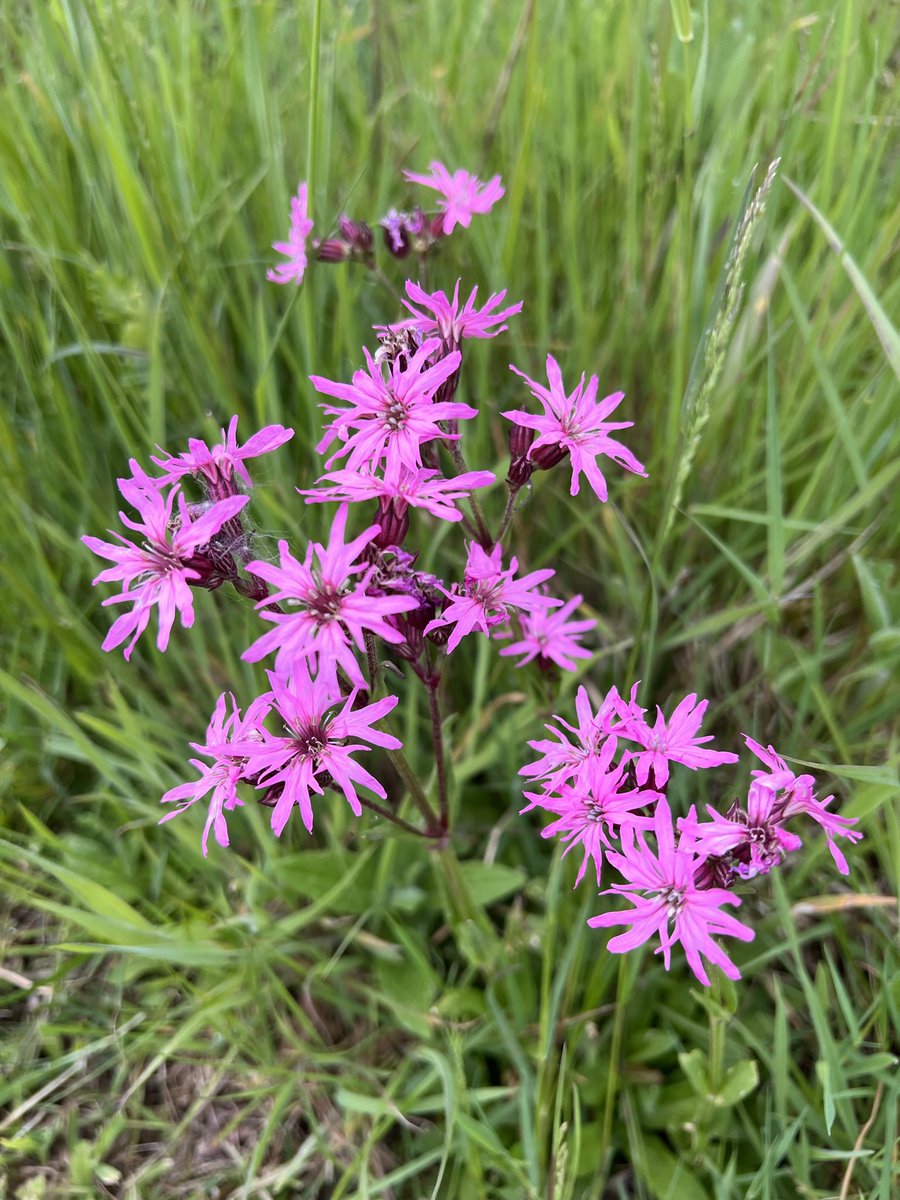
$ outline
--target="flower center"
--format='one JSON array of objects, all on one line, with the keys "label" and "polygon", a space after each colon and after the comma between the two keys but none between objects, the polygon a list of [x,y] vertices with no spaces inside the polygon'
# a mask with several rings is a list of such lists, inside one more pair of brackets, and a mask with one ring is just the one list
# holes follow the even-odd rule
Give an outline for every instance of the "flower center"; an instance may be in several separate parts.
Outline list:
[{"label": "flower center", "polygon": [[300,730],[292,730],[295,749],[298,755],[307,759],[314,759],[320,756],[326,749],[329,743],[327,728],[322,723],[302,727]]},{"label": "flower center", "polygon": [[585,799],[584,803],[585,819],[590,822],[598,823],[604,820],[602,808],[598,802],[592,799]]},{"label": "flower center", "polygon": [[390,403],[384,408],[383,422],[389,432],[394,433],[399,431],[405,426],[408,415],[406,407],[403,402],[391,393]]},{"label": "flower center", "polygon": [[320,624],[326,624],[340,618],[342,597],[340,591],[323,583],[310,598],[307,602],[308,609],[316,618]]},{"label": "flower center", "polygon": [[498,602],[498,597],[502,587],[496,582],[491,582],[482,580],[477,582],[470,591],[470,597],[478,601],[486,610]]},{"label": "flower center", "polygon": [[684,889],[671,884],[661,889],[658,894],[659,898],[666,907],[668,912],[669,919],[676,918],[684,906]]},{"label": "flower center", "polygon": [[148,565],[148,572],[163,577],[172,571],[182,569],[185,564],[181,557],[172,549],[163,547],[145,540],[141,546],[152,561],[152,566]]}]

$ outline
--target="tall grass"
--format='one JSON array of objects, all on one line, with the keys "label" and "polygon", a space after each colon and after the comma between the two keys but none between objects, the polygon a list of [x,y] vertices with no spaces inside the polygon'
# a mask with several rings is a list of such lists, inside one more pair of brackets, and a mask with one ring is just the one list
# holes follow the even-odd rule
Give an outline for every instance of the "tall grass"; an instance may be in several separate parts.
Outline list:
[{"label": "tall grass", "polygon": [[[661,2],[291,4],[271,1],[2,0],[0,140],[3,608],[3,1018],[0,1161],[8,1195],[663,1198],[891,1196],[896,1186],[897,899],[900,618],[896,329],[900,285],[890,267],[900,228],[895,160],[896,15],[891,4],[846,0],[806,10],[782,0],[688,5]],[[558,480],[516,518],[515,550],[533,568],[552,563],[599,617],[603,643],[586,676],[605,689],[640,662],[645,697],[695,690],[711,696],[720,744],[745,729],[815,768],[867,832],[847,885],[813,839],[799,864],[745,903],[759,934],[740,960],[745,980],[710,999],[648,957],[619,965],[584,921],[595,909],[519,807],[516,771],[545,711],[483,643],[454,682],[456,844],[469,889],[490,907],[491,934],[449,935],[429,853],[337,811],[312,844],[295,828],[277,844],[251,809],[231,851],[203,860],[190,818],[157,829],[158,796],[180,778],[186,753],[223,686],[253,695],[255,672],[238,658],[255,618],[236,598],[198,596],[198,625],[161,656],[147,643],[129,664],[98,649],[107,620],[88,584],[96,568],[77,537],[111,525],[126,459],[215,432],[236,411],[245,430],[272,420],[296,426],[297,439],[263,468],[254,511],[260,529],[300,540],[321,521],[293,493],[313,476],[318,416],[307,373],[346,377],[385,302],[362,273],[316,270],[294,301],[263,278],[298,179],[307,176],[320,229],[342,210],[372,217],[405,194],[399,172],[437,158],[505,179],[505,202],[446,247],[433,283],[504,287],[527,307],[506,338],[469,354],[467,388],[485,410],[500,411],[516,391],[508,360],[533,374],[550,349],[569,376],[588,369],[625,393],[630,442],[650,477],[617,479],[606,508],[570,500]],[[743,262],[744,289],[686,476],[680,439],[692,364],[716,315],[715,293],[753,166],[779,158],[782,166]],[[485,419],[466,454],[487,467],[502,457]],[[424,717],[408,704],[404,737],[426,772]]]}]

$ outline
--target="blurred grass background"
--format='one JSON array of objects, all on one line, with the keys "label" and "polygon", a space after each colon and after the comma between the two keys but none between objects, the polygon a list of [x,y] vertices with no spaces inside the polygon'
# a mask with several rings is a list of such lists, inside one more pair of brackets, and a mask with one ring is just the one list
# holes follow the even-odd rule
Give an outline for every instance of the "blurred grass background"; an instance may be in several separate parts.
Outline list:
[{"label": "blurred grass background", "polygon": [[[11,1197],[202,1196],[585,1198],[878,1197],[896,1195],[898,972],[896,941],[900,588],[898,534],[897,248],[898,6],[886,0],[843,3],[542,0],[312,4],[255,0],[0,0],[2,292],[3,763],[0,1192]],[[113,525],[126,459],[213,435],[237,411],[245,437],[263,421],[295,425],[298,438],[255,470],[257,526],[300,542],[325,519],[293,494],[314,477],[318,415],[307,373],[349,377],[372,322],[393,314],[362,272],[312,270],[298,297],[264,282],[298,179],[308,178],[319,233],[343,210],[368,219],[415,198],[399,175],[435,159],[505,179],[505,201],[446,244],[430,284],[502,288],[527,305],[507,334],[468,353],[467,395],[493,412],[524,400],[508,360],[537,376],[550,349],[569,380],[585,369],[626,394],[627,442],[649,468],[647,481],[610,472],[611,504],[569,499],[564,479],[542,476],[511,537],[529,568],[550,564],[600,619],[601,647],[585,678],[603,689],[642,675],[645,704],[696,690],[712,698],[709,726],[724,747],[744,729],[814,768],[867,833],[845,882],[814,835],[799,860],[744,900],[758,939],[738,951],[743,983],[702,997],[681,963],[668,976],[651,956],[618,961],[583,922],[602,902],[571,890],[575,870],[521,817],[516,772],[547,711],[545,697],[486,644],[463,646],[449,691],[459,858],[497,933],[488,952],[448,927],[429,852],[334,807],[310,842],[297,824],[277,844],[249,807],[229,850],[202,859],[193,816],[157,829],[159,794],[184,777],[187,739],[199,736],[220,690],[255,695],[262,676],[238,659],[256,621],[237,597],[198,595],[198,624],[160,656],[146,637],[130,665],[98,648],[109,622],[89,584],[98,567],[77,536]],[[667,511],[692,429],[683,402],[751,171],[782,161],[744,268],[745,291],[676,512]],[[466,448],[471,465],[503,467],[503,430],[484,416]],[[423,713],[405,697],[405,740],[428,778]],[[680,803],[716,798],[707,780],[680,777]],[[426,560],[447,563],[453,541],[429,545]]]}]

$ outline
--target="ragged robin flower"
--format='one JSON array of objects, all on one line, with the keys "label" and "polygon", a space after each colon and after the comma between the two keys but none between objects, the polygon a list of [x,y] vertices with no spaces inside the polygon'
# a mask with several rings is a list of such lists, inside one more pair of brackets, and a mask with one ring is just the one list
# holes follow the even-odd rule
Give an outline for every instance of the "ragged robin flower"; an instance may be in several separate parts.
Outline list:
[{"label": "ragged robin flower", "polygon": [[[372,525],[348,543],[343,542],[349,507],[345,504],[340,506],[333,522],[327,546],[311,542],[302,563],[293,556],[286,541],[279,541],[279,565],[255,559],[246,568],[276,590],[256,606],[274,627],[255,641],[242,657],[253,663],[275,652],[276,669],[285,676],[299,669],[305,659],[310,669],[334,679],[339,667],[356,688],[366,686],[352,647],[364,654],[366,630],[395,645],[404,641],[402,637],[384,618],[417,607],[416,600],[405,596],[370,595],[366,589],[375,567],[357,560],[362,551],[379,533],[379,525]],[[277,604],[283,611],[265,611]]]},{"label": "ragged robin flower", "polygon": [[610,431],[631,427],[632,422],[607,422],[606,417],[618,407],[624,397],[620,391],[597,402],[598,378],[592,375],[586,387],[584,374],[570,395],[566,395],[559,366],[553,356],[547,355],[548,388],[533,380],[511,364],[510,369],[523,378],[543,407],[543,414],[537,415],[518,410],[505,411],[501,414],[515,424],[535,431],[538,435],[528,452],[528,460],[538,469],[547,469],[569,454],[572,470],[571,495],[578,495],[582,472],[599,499],[606,502],[608,493],[606,482],[596,460],[600,455],[610,458],[628,471],[645,476],[644,468],[628,448],[610,436]]},{"label": "ragged robin flower", "polygon": [[325,673],[311,679],[305,662],[299,660],[288,679],[275,672],[268,672],[272,695],[272,711],[282,720],[282,734],[235,743],[231,751],[245,759],[244,776],[255,778],[258,789],[280,789],[270,822],[275,835],[280,837],[295,805],[307,830],[312,832],[314,817],[311,795],[323,795],[327,785],[342,792],[355,815],[360,816],[362,808],[356,788],[361,785],[383,800],[387,795],[381,783],[354,758],[354,754],[377,746],[398,750],[403,744],[395,737],[373,727],[399,703],[393,695],[363,706],[356,706],[357,690],[344,699]]},{"label": "ragged robin flower", "polygon": [[[96,554],[114,563],[96,576],[92,583],[123,582],[123,592],[103,600],[103,605],[132,605],[112,625],[101,648],[108,652],[130,638],[123,655],[128,660],[140,635],[147,627],[154,609],[158,611],[157,649],[166,650],[177,611],[183,627],[189,628],[194,622],[192,586],[215,586],[217,581],[203,576],[215,566],[202,553],[220,529],[250,501],[248,496],[233,496],[211,504],[196,518],[177,487],[167,497],[132,480],[121,480],[119,486],[126,500],[140,513],[141,521],[134,521],[121,511],[119,515],[124,525],[141,535],[139,545],[110,530],[121,544],[110,543],[88,535],[80,539]],[[177,498],[179,514],[172,513]]]},{"label": "ragged robin flower", "polygon": [[718,966],[731,979],[741,978],[739,970],[714,938],[723,935],[751,942],[755,932],[721,909],[724,904],[739,906],[742,900],[726,889],[698,887],[697,875],[704,861],[690,840],[682,837],[677,845],[669,806],[665,798],[658,800],[653,817],[656,851],[652,850],[641,831],[626,827],[623,832],[621,853],[607,851],[606,859],[627,881],[614,885],[600,894],[621,896],[632,902],[632,909],[603,913],[589,919],[589,926],[604,928],[627,925],[630,929],[613,937],[607,945],[612,953],[628,952],[658,934],[661,943],[656,952],[662,954],[666,971],[670,968],[672,946],[681,944],[692,972],[706,986],[711,985],[703,959]]},{"label": "ragged robin flower", "polygon": [[443,214],[443,233],[449,236],[457,224],[468,227],[474,214],[486,214],[505,193],[499,174],[484,184],[475,176],[462,169],[451,173],[440,161],[433,161],[430,165],[430,174],[420,174],[406,170],[402,173],[407,180],[437,191],[439,195],[438,207]]}]

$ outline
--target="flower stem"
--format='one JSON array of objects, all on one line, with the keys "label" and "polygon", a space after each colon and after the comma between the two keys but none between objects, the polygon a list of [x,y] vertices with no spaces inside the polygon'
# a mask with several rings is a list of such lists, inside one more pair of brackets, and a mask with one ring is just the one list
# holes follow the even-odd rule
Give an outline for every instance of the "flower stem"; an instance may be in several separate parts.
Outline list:
[{"label": "flower stem", "polygon": [[501,542],[511,523],[514,515],[516,498],[518,493],[519,488],[513,488],[508,486],[507,498],[505,508],[499,529],[494,540],[495,545]]},{"label": "flower stem", "polygon": [[370,688],[370,693],[374,696],[376,690],[378,667],[377,650],[374,635],[366,630],[364,634],[367,658],[367,665]]},{"label": "flower stem", "polygon": [[475,926],[484,931],[493,934],[493,927],[484,909],[474,901],[461,871],[459,861],[449,841],[437,847],[434,857],[439,863],[444,881],[447,886],[452,912],[458,920],[473,922]]},{"label": "flower stem", "polygon": [[[724,1081],[725,1041],[727,1018],[710,1012],[709,1017],[708,1068],[710,1089],[714,1096],[718,1094]],[[711,993],[712,998],[719,1007],[724,1007],[721,980],[718,972],[713,972]]]},{"label": "flower stem", "polygon": [[[712,1104],[716,1105],[725,1080],[725,1054],[727,1026],[730,1018],[721,1011],[725,1007],[721,973],[715,968],[712,974],[711,996],[720,1012],[709,1011],[708,1072],[709,1085]],[[725,1146],[724,1140],[717,1138],[715,1157],[720,1170],[724,1168]]]},{"label": "flower stem", "polygon": [[438,783],[441,833],[446,834],[449,827],[449,810],[445,760],[441,717],[438,694],[440,676],[430,673],[424,679],[428,694],[435,762]]},{"label": "flower stem", "polygon": [[[411,797],[425,820],[431,835],[439,835],[439,820],[414,774],[406,757],[402,750],[385,749],[391,762],[409,791]],[[379,723],[388,733],[392,733],[391,726],[385,718]]]},{"label": "flower stem", "polygon": [[[468,498],[477,529],[479,541],[486,551],[493,546],[494,542],[488,531],[480,505],[475,495],[471,493]],[[468,473],[469,468],[456,440],[449,440],[445,444],[458,474]]]},{"label": "flower stem", "polygon": [[382,286],[383,286],[396,301],[401,304],[403,299],[401,295],[379,265],[373,263],[369,265],[373,278]]},{"label": "flower stem", "polygon": [[[443,832],[438,817],[428,800],[405,755],[402,750],[386,748],[387,755],[406,786],[414,802],[425,819],[428,832],[425,836],[440,836]],[[365,631],[365,639],[370,685],[370,696],[374,700],[378,690],[378,670],[377,653],[374,635]],[[379,724],[387,732],[396,737],[386,716]]]},{"label": "flower stem", "polygon": [[611,1153],[611,1143],[614,1106],[619,1075],[619,1066],[624,1032],[627,984],[627,962],[624,954],[619,960],[615,1010],[610,1048],[608,1073],[601,1136],[599,1162],[603,1171],[608,1174],[608,1164]]},{"label": "flower stem", "polygon": [[442,836],[440,832],[432,830],[422,830],[394,814],[390,810],[367,798],[358,796],[362,806],[372,811],[405,831],[426,839],[437,839]]}]

